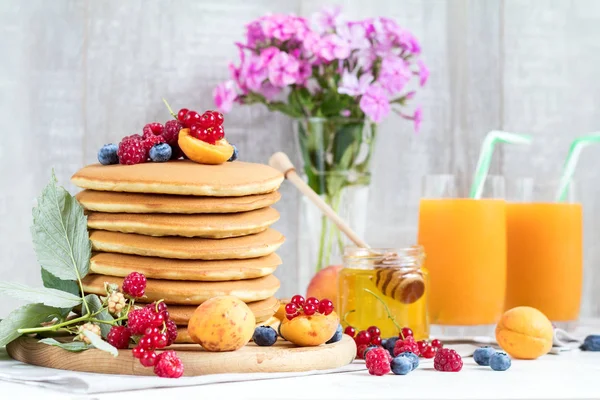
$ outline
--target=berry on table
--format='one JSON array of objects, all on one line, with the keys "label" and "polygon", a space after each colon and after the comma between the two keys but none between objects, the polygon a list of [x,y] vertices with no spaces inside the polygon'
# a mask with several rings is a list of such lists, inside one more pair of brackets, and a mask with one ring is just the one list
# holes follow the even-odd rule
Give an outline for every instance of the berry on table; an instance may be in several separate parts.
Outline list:
[{"label": "berry on table", "polygon": [[378,327],[374,326],[370,326],[367,330],[373,339],[373,337],[379,337],[381,334],[380,330]]},{"label": "berry on table", "polygon": [[314,315],[317,310],[317,307],[313,304],[305,304],[303,307],[303,311],[305,315],[310,316],[310,315]]},{"label": "berry on table", "polygon": [[277,333],[272,327],[266,326],[260,326],[255,329],[252,339],[257,346],[272,346],[277,340]]},{"label": "berry on table", "polygon": [[401,331],[401,336],[400,336],[403,340],[407,338],[407,337],[411,337],[413,336],[413,332],[410,328],[406,327],[403,327]]},{"label": "berry on table", "polygon": [[230,145],[233,147],[233,153],[230,159],[228,159],[228,162],[232,162],[236,160],[237,160],[239,155],[237,146],[236,146],[233,144]]},{"label": "berry on table", "polygon": [[502,352],[497,352],[490,357],[489,364],[492,370],[497,371],[504,371],[508,370],[511,366],[511,359],[506,353]]},{"label": "berry on table", "polygon": [[356,334],[356,332],[355,328],[351,326],[347,326],[344,331],[344,333],[354,338]]},{"label": "berry on table", "polygon": [[431,344],[433,347],[438,349],[443,348],[443,344],[440,340],[436,339],[435,339],[431,341]]},{"label": "berry on table", "polygon": [[167,342],[167,346],[169,346],[173,344],[177,338],[178,332],[177,327],[175,322],[171,320],[166,321]]},{"label": "berry on table", "polygon": [[391,369],[390,366],[390,361],[388,352],[384,349],[380,347],[376,347],[366,353],[366,357],[365,357],[367,369],[371,375],[381,376],[389,373]]},{"label": "berry on table", "polygon": [[177,355],[175,351],[171,350],[168,350],[161,353],[158,357],[154,366],[154,372],[157,376],[161,377],[170,378],[178,378],[182,376],[184,371],[184,367],[182,362]]},{"label": "berry on table", "polygon": [[411,352],[417,355],[420,355],[420,351],[418,345],[414,340],[413,336],[409,336],[403,340],[397,340],[394,347],[394,357],[403,352]]},{"label": "berry on table", "polygon": [[326,343],[326,344],[330,344],[335,343],[341,340],[343,336],[342,326],[343,325],[339,324],[334,334]]},{"label": "berry on table", "polygon": [[141,356],[140,361],[140,363],[145,367],[151,367],[155,365],[157,358],[157,354],[153,351],[147,351]]},{"label": "berry on table", "polygon": [[489,346],[484,346],[475,350],[473,354],[474,361],[479,365],[484,366],[489,366],[490,364],[490,360],[491,356],[495,354],[496,350]]},{"label": "berry on table", "polygon": [[410,360],[412,367],[413,370],[417,368],[419,365],[419,356],[411,352],[404,352],[397,355],[394,359],[402,357],[402,358],[406,358]]},{"label": "berry on table", "polygon": [[177,144],[179,132],[183,127],[179,121],[174,120],[170,120],[165,123],[165,125],[162,136],[163,136],[167,144],[173,146]]},{"label": "berry on table", "polygon": [[581,350],[586,351],[600,351],[600,335],[588,335],[584,340],[584,342],[580,347]]},{"label": "berry on table", "polygon": [[146,277],[142,274],[137,272],[133,272],[126,276],[123,282],[122,287],[123,292],[127,295],[134,298],[139,298],[144,296],[147,280],[146,282]]},{"label": "berry on table", "polygon": [[371,342],[371,337],[368,331],[363,330],[359,332],[355,338],[355,341],[357,345],[361,345],[362,344],[367,345]]},{"label": "berry on table", "polygon": [[325,315],[329,315],[334,310],[334,306],[332,301],[328,299],[322,299],[319,303],[318,308],[318,312]]},{"label": "berry on table", "polygon": [[125,138],[120,142],[117,153],[120,164],[129,165],[133,165],[145,162],[147,158],[147,152],[143,144],[142,140],[134,138],[128,137],[130,138]]},{"label": "berry on table", "polygon": [[364,354],[368,347],[368,345],[364,344],[360,344],[362,345],[357,345],[357,351],[356,358],[359,359],[364,359]]},{"label": "berry on table", "polygon": [[439,371],[448,372],[459,372],[462,368],[463,362],[461,357],[455,350],[444,348],[438,350],[435,356],[434,361],[434,366],[435,370]]},{"label": "berry on table", "polygon": [[129,312],[128,317],[127,325],[131,331],[132,335],[138,335],[143,334],[146,330],[151,324],[154,313],[150,310],[146,308],[137,308],[139,309],[134,309]]},{"label": "berry on table", "polygon": [[390,364],[391,371],[396,375],[406,375],[414,369],[412,363],[410,359],[406,357],[398,356],[393,359]]},{"label": "berry on table", "polygon": [[364,350],[362,353],[362,358],[365,359],[368,352],[378,347],[379,346],[372,345],[368,345]]},{"label": "berry on table", "polygon": [[142,133],[143,138],[145,139],[148,137],[155,135],[162,135],[164,129],[163,125],[157,122],[153,122],[153,123],[146,124],[143,128]]},{"label": "berry on table", "polygon": [[124,326],[112,326],[107,336],[107,342],[113,346],[118,349],[127,349],[129,346],[129,342],[131,337],[131,333],[130,329]]},{"label": "berry on table", "polygon": [[291,299],[291,301],[289,301],[299,307],[303,306],[305,302],[305,300],[303,296],[299,295],[294,295]]},{"label": "berry on table", "polygon": [[189,110],[185,108],[181,108],[183,109],[180,109],[177,115],[177,118],[180,122],[184,120],[183,119],[188,112]]},{"label": "berry on table", "polygon": [[377,346],[381,345],[382,341],[381,337],[379,336],[372,336],[371,338],[371,342],[369,342],[373,345],[377,345]]},{"label": "berry on table", "polygon": [[125,306],[126,302],[125,298],[123,294],[119,292],[114,292],[110,294],[107,300],[107,307],[110,314],[117,315],[122,311]]},{"label": "berry on table", "polygon": [[98,161],[103,165],[110,165],[119,163],[119,159],[117,154],[118,150],[118,146],[112,143],[103,146],[98,152]]},{"label": "berry on table", "polygon": [[149,152],[150,159],[155,162],[165,162],[171,159],[172,155],[172,151],[171,146],[165,143],[156,144],[152,146]]},{"label": "berry on table", "polygon": [[394,356],[394,349],[396,342],[400,339],[397,337],[390,337],[392,338],[383,339],[381,344],[383,348],[385,348],[389,352],[392,357]]},{"label": "berry on table", "polygon": [[428,345],[422,350],[420,350],[421,356],[428,359],[434,358],[437,349],[430,345]]}]

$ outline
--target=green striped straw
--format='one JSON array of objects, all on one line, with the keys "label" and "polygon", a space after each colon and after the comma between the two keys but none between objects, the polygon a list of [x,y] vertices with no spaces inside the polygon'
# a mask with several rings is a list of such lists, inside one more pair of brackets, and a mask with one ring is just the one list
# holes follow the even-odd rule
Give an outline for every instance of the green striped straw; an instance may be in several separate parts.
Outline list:
[{"label": "green striped straw", "polygon": [[583,136],[574,140],[571,145],[567,156],[557,192],[556,197],[556,202],[565,202],[568,193],[568,189],[573,177],[582,149],[590,144],[600,142],[600,132],[597,132]]},{"label": "green striped straw", "polygon": [[531,135],[519,134],[495,130],[489,132],[486,136],[482,144],[478,161],[476,168],[472,185],[469,197],[475,199],[480,199],[483,191],[484,186],[489,170],[494,150],[496,143],[523,144],[530,144],[532,140]]}]

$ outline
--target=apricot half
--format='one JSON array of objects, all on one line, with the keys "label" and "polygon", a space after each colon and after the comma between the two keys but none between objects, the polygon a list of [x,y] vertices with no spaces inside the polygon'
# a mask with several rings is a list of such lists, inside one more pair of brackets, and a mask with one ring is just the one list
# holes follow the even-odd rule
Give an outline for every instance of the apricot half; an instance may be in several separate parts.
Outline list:
[{"label": "apricot half", "polygon": [[299,346],[317,346],[322,344],[332,338],[339,324],[339,316],[334,312],[328,315],[316,314],[309,316],[303,314],[290,320],[286,318],[283,319],[280,327],[280,331],[283,338]]},{"label": "apricot half", "polygon": [[496,339],[501,348],[512,357],[520,359],[534,359],[546,354],[550,351],[553,341],[553,328],[549,319],[541,312],[535,308],[522,306],[508,310],[502,315],[501,319],[496,328]]},{"label": "apricot half", "polygon": [[217,141],[214,145],[195,138],[190,135],[190,130],[186,128],[180,130],[178,138],[178,144],[181,149],[190,160],[203,164],[221,164],[227,162],[232,156],[234,151],[233,147],[224,139]]}]

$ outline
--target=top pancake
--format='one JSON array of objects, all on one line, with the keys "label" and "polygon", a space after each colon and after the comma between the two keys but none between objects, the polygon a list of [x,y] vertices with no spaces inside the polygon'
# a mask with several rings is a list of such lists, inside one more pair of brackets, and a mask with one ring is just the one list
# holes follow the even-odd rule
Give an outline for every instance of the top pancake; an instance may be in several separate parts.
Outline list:
[{"label": "top pancake", "polygon": [[75,185],[87,189],[122,192],[171,194],[219,197],[233,196],[233,197],[267,193],[277,190],[283,180],[283,174],[268,165],[242,162],[230,162],[218,165],[208,165],[196,163],[188,160],[180,160],[163,163],[150,162],[133,165],[107,165],[95,164],[86,166],[74,174],[71,180]]},{"label": "top pancake", "polygon": [[208,213],[212,214],[221,213],[233,213],[250,211],[270,206],[280,200],[280,193],[276,191],[264,194],[234,197],[204,197],[158,194],[148,194],[84,190],[77,194],[76,198],[86,210],[110,213],[128,213],[132,214],[143,213],[203,214]]}]

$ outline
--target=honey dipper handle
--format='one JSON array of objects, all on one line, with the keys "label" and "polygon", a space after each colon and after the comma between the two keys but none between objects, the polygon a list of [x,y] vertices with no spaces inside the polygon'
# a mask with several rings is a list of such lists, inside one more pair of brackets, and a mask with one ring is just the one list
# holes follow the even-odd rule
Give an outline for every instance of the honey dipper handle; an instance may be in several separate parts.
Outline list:
[{"label": "honey dipper handle", "polygon": [[312,190],[296,172],[292,162],[286,154],[282,152],[277,152],[270,157],[269,165],[283,173],[286,178],[303,194],[310,200],[357,246],[363,248],[370,248],[370,246],[361,239],[339,216],[317,193]]}]

